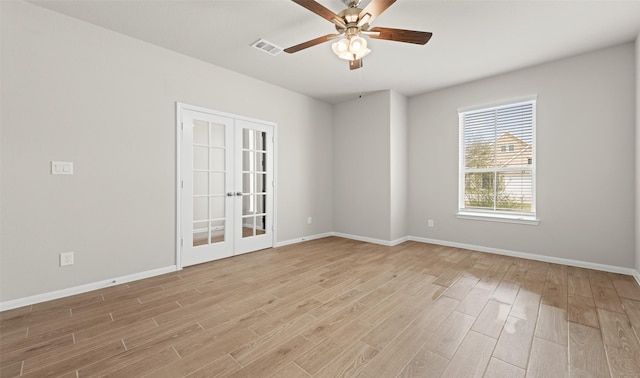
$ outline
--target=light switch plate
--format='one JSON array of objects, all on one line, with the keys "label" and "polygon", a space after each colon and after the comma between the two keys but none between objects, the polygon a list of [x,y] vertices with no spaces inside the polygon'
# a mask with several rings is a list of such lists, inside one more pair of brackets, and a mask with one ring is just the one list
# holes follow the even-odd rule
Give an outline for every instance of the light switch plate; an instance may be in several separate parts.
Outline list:
[{"label": "light switch plate", "polygon": [[52,161],[51,164],[51,174],[56,175],[62,174],[65,175],[73,175],[73,163],[71,162]]}]

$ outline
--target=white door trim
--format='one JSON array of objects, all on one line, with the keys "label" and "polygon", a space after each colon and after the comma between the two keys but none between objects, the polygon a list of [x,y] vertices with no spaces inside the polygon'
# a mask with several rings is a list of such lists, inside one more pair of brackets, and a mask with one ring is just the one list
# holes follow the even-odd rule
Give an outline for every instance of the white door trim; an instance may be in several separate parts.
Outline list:
[{"label": "white door trim", "polygon": [[182,120],[184,111],[199,112],[224,117],[233,118],[237,120],[241,120],[268,125],[273,127],[273,208],[273,223],[272,240],[271,245],[274,247],[277,239],[277,148],[277,124],[273,122],[218,111],[198,106],[176,102],[176,165],[175,206],[176,211],[175,218],[175,233],[176,265],[177,270],[183,269],[182,260],[182,252],[183,237],[181,233],[181,222],[182,208],[181,204],[182,176],[181,167],[182,161],[181,157],[182,151]]}]

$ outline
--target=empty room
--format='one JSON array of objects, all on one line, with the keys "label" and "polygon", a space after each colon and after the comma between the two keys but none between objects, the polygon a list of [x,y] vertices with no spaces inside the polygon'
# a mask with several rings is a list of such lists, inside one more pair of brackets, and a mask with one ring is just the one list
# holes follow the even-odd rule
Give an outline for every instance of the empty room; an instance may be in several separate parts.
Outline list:
[{"label": "empty room", "polygon": [[640,1],[244,0],[0,0],[0,377],[640,377]]}]

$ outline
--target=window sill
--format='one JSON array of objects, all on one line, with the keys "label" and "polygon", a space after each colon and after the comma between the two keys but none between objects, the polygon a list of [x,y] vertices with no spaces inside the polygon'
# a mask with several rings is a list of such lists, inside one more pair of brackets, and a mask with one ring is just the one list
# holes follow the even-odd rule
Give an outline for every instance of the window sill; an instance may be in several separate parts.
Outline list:
[{"label": "window sill", "polygon": [[461,211],[456,214],[457,218],[462,219],[475,220],[508,223],[531,225],[538,225],[540,222],[540,220],[534,217],[519,215],[497,214],[493,214],[470,212],[465,212]]}]

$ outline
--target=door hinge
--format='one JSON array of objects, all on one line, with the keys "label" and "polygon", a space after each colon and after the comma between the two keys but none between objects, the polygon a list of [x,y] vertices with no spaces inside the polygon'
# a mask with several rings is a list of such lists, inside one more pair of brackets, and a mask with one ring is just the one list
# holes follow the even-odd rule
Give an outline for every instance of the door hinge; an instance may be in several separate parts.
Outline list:
[{"label": "door hinge", "polygon": [[180,242],[180,246],[183,247],[183,239],[181,238]]},{"label": "door hinge", "polygon": [[181,180],[181,189],[185,188],[184,187],[184,182],[185,181]]}]

